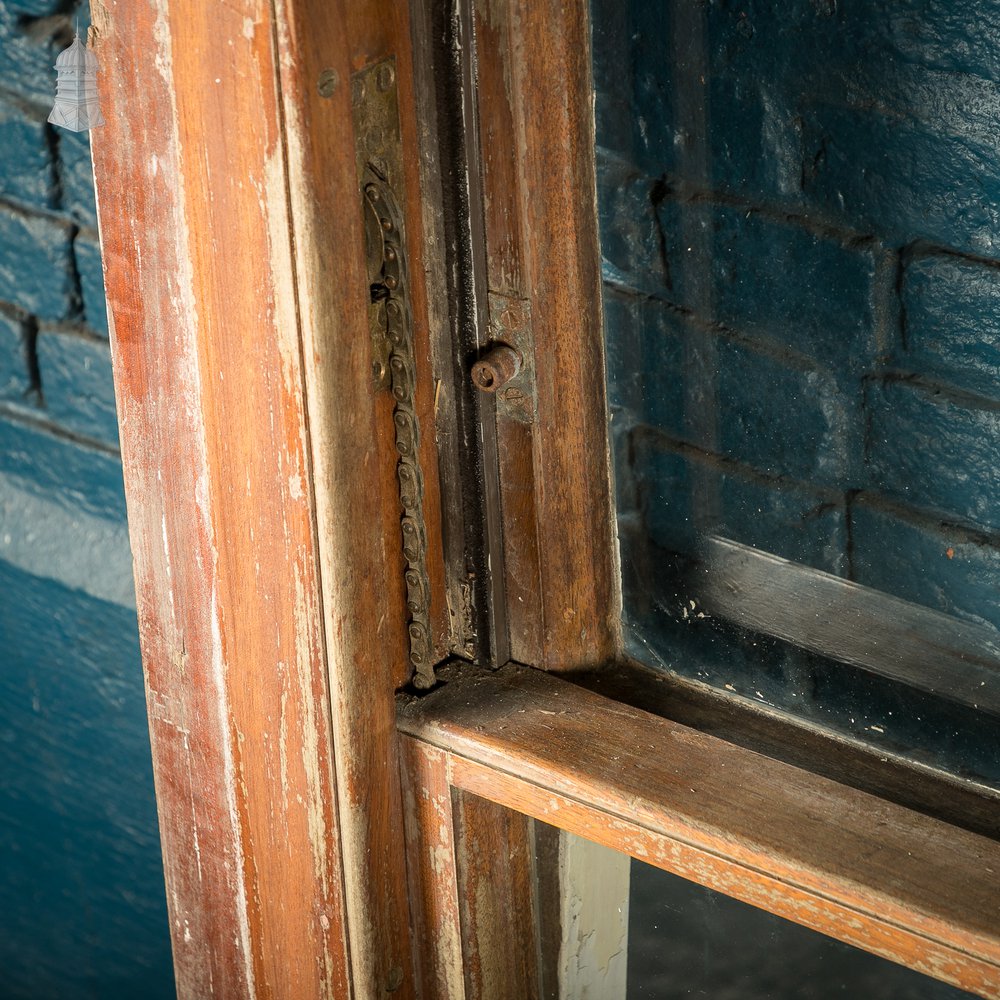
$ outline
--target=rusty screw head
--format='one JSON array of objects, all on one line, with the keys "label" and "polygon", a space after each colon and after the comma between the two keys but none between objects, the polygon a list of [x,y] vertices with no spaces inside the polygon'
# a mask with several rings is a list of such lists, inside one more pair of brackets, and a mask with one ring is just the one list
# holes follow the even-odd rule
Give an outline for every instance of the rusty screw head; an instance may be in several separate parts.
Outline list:
[{"label": "rusty screw head", "polygon": [[325,98],[331,98],[335,92],[339,82],[339,76],[335,69],[329,68],[323,70],[320,74],[318,80],[318,90],[320,95]]},{"label": "rusty screw head", "polygon": [[506,344],[494,344],[482,358],[473,365],[472,376],[474,384],[482,391],[492,393],[497,391],[521,371],[522,359],[520,353]]},{"label": "rusty screw head", "polygon": [[376,72],[376,80],[379,91],[386,92],[391,88],[395,80],[395,74],[393,66],[387,62],[382,64]]}]

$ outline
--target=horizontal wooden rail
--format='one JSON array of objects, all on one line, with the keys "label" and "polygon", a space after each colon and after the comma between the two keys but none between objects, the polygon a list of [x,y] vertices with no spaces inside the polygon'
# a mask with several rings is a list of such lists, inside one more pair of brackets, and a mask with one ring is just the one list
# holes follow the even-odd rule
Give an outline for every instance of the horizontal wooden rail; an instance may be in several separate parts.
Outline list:
[{"label": "horizontal wooden rail", "polygon": [[988,998],[1000,998],[1000,843],[678,724],[607,699],[543,672],[509,667],[499,673],[461,672],[435,693],[400,707],[399,724],[409,758],[423,759],[423,774],[439,773],[438,780],[614,849],[883,957]]}]

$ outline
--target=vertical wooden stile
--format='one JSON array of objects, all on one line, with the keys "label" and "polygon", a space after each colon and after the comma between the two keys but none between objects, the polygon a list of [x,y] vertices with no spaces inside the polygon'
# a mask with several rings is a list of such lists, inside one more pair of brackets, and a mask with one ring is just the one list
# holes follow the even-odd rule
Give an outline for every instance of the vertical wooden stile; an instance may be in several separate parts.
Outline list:
[{"label": "vertical wooden stile", "polygon": [[295,302],[287,277],[292,265],[271,10],[267,3],[136,2],[93,6],[94,45],[102,64],[102,102],[108,123],[93,139],[118,407],[155,775],[179,996],[322,997],[349,995],[349,970],[335,775],[307,431]]},{"label": "vertical wooden stile", "polygon": [[497,401],[497,429],[512,658],[554,671],[600,666],[619,651],[617,575],[606,426],[599,249],[597,231],[589,22],[585,2],[565,4],[550,0],[474,0],[479,78],[477,101],[482,161],[491,336],[521,349],[532,372],[531,400]]},{"label": "vertical wooden stile", "polygon": [[[168,0],[106,5],[95,0],[93,42],[102,64],[102,101],[108,124],[93,141],[114,364],[157,792],[179,996],[291,998],[413,996],[393,696],[408,676],[400,555],[385,542],[399,534],[391,434],[383,402],[371,393],[363,244],[350,121],[349,75],[379,47],[406,59],[406,17],[384,18],[379,4]],[[324,69],[340,83],[321,95],[317,85]],[[445,611],[438,600],[436,632],[443,635]]]}]

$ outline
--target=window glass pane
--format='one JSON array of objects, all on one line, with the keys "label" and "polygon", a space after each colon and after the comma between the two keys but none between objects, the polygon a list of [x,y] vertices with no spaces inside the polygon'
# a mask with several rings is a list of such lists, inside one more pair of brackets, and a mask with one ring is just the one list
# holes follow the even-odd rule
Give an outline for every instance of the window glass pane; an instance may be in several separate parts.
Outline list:
[{"label": "window glass pane", "polygon": [[609,402],[627,632],[631,652],[646,662],[984,782],[1000,782],[1000,185],[996,169],[996,123],[1000,118],[1000,35],[970,7],[894,0],[776,0],[736,4],[717,0],[592,0],[598,191]]},{"label": "window glass pane", "polygon": [[952,1000],[972,995],[773,915],[633,860],[630,899],[627,1000],[672,1000],[691,997],[709,997],[713,1000],[821,1000],[846,997],[867,997],[882,1000]]}]

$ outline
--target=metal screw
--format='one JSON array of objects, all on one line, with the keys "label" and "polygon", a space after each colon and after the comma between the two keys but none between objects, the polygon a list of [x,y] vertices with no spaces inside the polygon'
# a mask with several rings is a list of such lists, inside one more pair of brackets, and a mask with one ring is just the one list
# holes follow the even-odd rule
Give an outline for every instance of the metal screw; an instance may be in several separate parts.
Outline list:
[{"label": "metal screw", "polygon": [[328,68],[322,71],[319,76],[318,83],[318,90],[320,95],[324,98],[328,98],[332,97],[339,83],[339,77],[336,70]]},{"label": "metal screw", "polygon": [[506,344],[496,344],[478,361],[473,365],[472,376],[474,384],[482,391],[492,393],[497,391],[520,372],[522,364],[522,358],[519,352]]},{"label": "metal screw", "polygon": [[389,970],[386,987],[386,992],[395,992],[402,985],[404,978],[404,973],[402,968],[398,965],[393,967]]},{"label": "metal screw", "polygon": [[506,403],[514,404],[519,402],[525,398],[521,390],[514,386],[507,386],[498,393],[499,398],[503,399]]},{"label": "metal screw", "polygon": [[383,92],[388,91],[393,84],[395,79],[394,69],[390,63],[385,63],[377,69],[376,78],[376,82],[379,90]]}]

